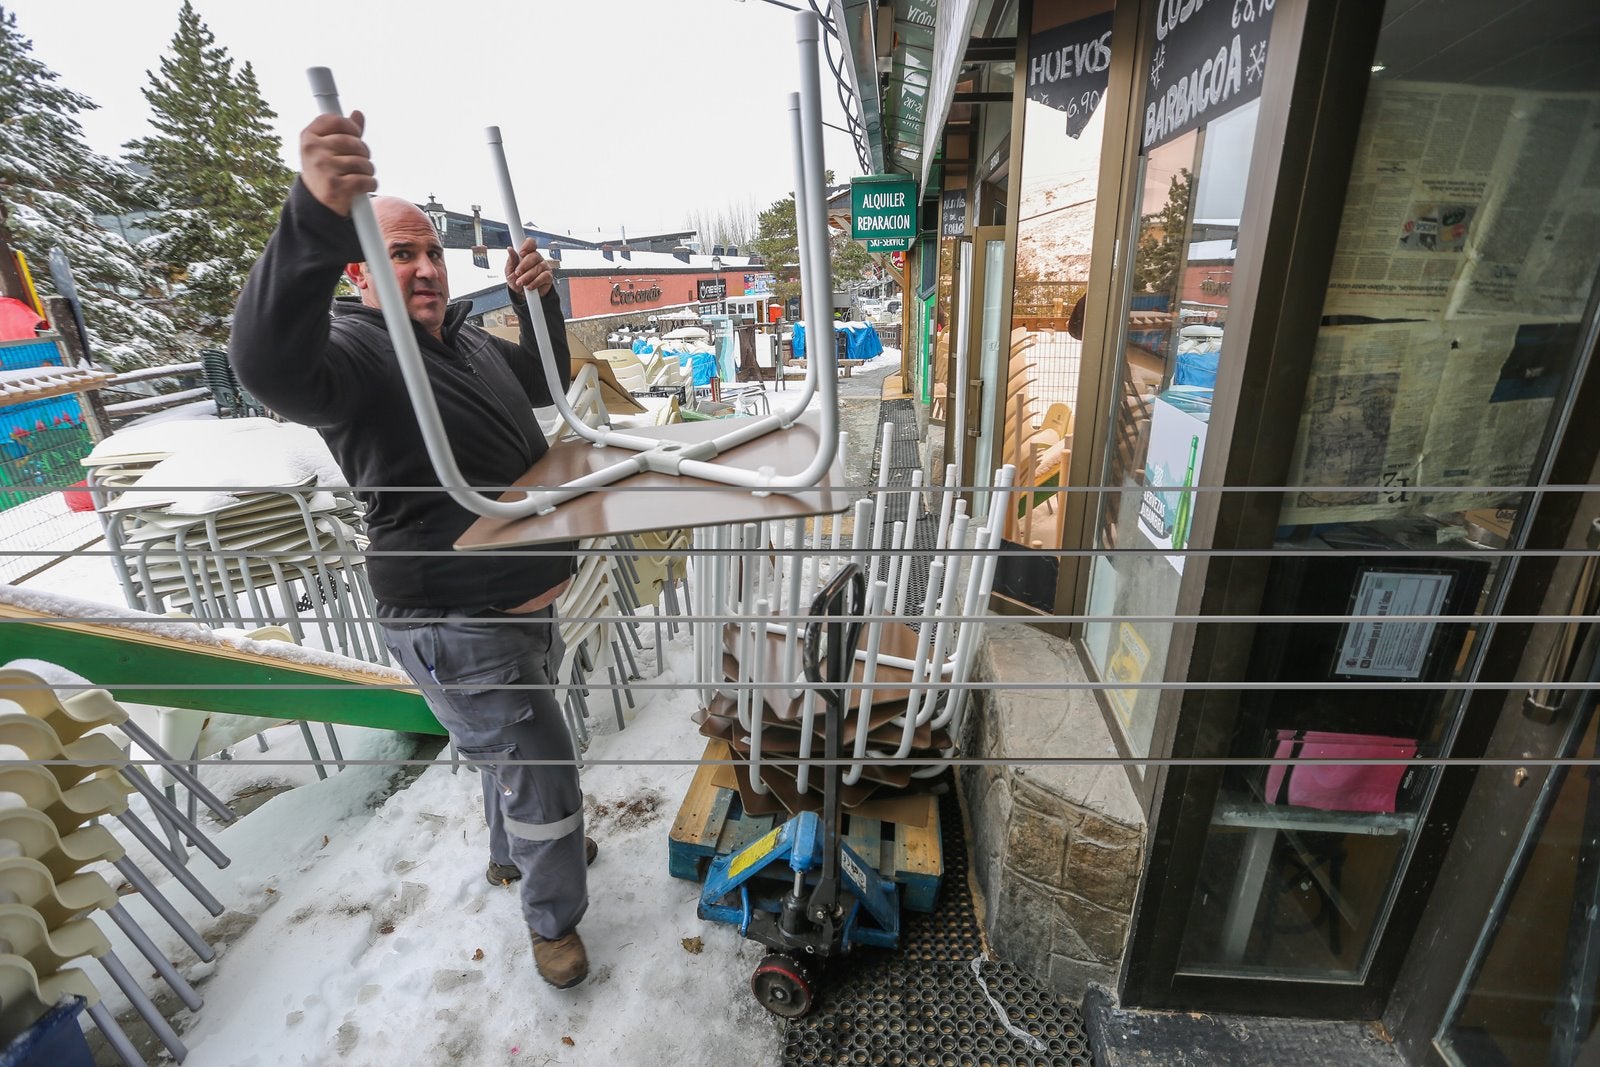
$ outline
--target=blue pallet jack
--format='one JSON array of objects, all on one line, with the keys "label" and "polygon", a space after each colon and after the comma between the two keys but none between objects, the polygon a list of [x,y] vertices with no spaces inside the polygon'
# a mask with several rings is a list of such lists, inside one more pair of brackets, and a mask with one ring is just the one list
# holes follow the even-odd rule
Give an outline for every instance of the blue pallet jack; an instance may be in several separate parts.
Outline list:
[{"label": "blue pallet jack", "polygon": [[[893,949],[899,941],[899,888],[879,874],[842,840],[839,829],[840,724],[848,704],[847,683],[853,670],[865,597],[865,580],[858,565],[844,567],[815,598],[803,645],[805,677],[817,686],[824,702],[823,814],[803,811],[738,852],[717,857],[710,865],[697,908],[700,918],[738,925],[741,935],[770,948],[751,976],[751,990],[762,1007],[783,1018],[798,1018],[812,1008],[819,971],[830,956],[849,952],[857,943]],[[757,877],[783,863],[790,872],[777,882]],[[776,896],[761,890],[789,881],[789,891]]]}]

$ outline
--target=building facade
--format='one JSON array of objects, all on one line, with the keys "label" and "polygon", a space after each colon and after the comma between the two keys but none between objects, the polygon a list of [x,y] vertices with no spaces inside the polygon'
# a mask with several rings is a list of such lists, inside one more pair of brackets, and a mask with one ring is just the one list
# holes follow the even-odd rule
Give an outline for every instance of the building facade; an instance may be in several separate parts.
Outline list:
[{"label": "building facade", "polygon": [[[1027,492],[1010,517],[994,607],[1027,623],[990,642],[990,711],[968,754],[1031,763],[971,765],[963,775],[989,932],[997,949],[1076,996],[1098,982],[1127,1006],[1381,1022],[1409,1063],[1582,1063],[1597,1047],[1600,800],[1576,759],[1595,755],[1597,436],[1593,431],[1600,301],[1600,15],[1590,4],[1324,0],[834,0],[872,172],[916,179],[921,233],[906,259],[905,374],[926,414],[961,487],[1008,463]],[[1067,679],[1057,692],[1006,684]]]}]

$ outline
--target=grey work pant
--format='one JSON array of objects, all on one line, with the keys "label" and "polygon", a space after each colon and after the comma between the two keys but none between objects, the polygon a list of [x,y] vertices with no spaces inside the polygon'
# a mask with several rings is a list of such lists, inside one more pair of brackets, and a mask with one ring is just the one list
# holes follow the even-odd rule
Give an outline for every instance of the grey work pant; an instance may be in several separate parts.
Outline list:
[{"label": "grey work pant", "polygon": [[[552,609],[521,616],[463,617],[428,623],[384,622],[385,641],[396,661],[418,685],[431,709],[453,738],[462,757],[480,768],[492,863],[514,864],[523,876],[519,884],[524,917],[530,929],[546,939],[562,937],[576,926],[588,907],[582,802],[571,737],[553,689],[507,689],[511,685],[547,685],[556,680],[563,650]],[[562,760],[561,765],[512,765],[504,760]]]}]

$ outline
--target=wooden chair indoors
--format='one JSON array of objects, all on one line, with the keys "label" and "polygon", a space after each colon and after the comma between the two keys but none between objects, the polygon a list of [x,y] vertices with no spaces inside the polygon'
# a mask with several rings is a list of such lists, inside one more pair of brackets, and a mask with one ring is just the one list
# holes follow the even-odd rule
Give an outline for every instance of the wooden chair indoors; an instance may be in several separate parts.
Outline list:
[{"label": "wooden chair indoors", "polygon": [[[1038,336],[1025,327],[1012,330],[1007,386],[1007,402],[1002,440],[1003,462],[1015,465],[1018,493],[1014,510],[1009,514],[1004,535],[1013,542],[1034,547],[1058,546],[1061,537],[1062,509],[1056,492],[1050,491],[1063,485],[1071,448],[1072,413],[1069,405],[1054,402],[1040,414],[1041,399],[1035,395],[1039,375],[1030,353]],[[1043,492],[1026,492],[1033,488],[1047,489]]]},{"label": "wooden chair indoors", "polygon": [[1063,516],[1063,503],[1057,490],[1065,484],[1071,453],[1072,416],[1069,406],[1061,403],[1051,404],[1043,419],[1036,424],[1027,416],[1028,397],[1017,394],[1007,417],[1006,461],[1015,465],[1018,494],[1014,508],[1008,516],[1006,537],[1016,543],[1037,548],[1052,547],[1060,544]]}]

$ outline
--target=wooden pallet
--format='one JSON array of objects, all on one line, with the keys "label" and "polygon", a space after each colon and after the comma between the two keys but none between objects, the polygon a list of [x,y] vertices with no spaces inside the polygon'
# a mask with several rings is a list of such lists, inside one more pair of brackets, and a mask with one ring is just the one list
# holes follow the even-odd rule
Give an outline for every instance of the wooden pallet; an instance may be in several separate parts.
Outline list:
[{"label": "wooden pallet", "polygon": [[[728,769],[702,761],[688,789],[669,836],[669,872],[675,877],[702,882],[713,857],[741,850],[784,821],[777,815],[752,816],[743,811],[737,790],[718,783],[719,773]],[[900,885],[902,906],[913,911],[932,912],[944,872],[937,797],[925,796],[913,801],[924,817],[908,822],[892,822],[846,813],[843,817],[843,839],[882,876]],[[714,740],[706,745],[703,761],[719,761],[733,758],[726,743]]]}]

